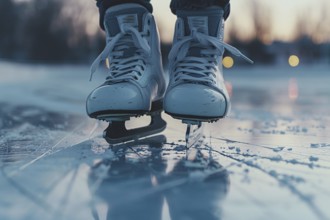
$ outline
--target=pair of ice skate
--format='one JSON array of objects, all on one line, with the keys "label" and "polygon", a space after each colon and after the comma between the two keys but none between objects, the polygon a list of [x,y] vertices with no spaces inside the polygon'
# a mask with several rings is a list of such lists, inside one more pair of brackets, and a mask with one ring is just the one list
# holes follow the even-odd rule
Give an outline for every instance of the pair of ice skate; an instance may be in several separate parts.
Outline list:
[{"label": "pair of ice skate", "polygon": [[[177,11],[177,19],[173,44],[169,57],[169,77],[163,72],[161,59],[160,44],[157,27],[153,15],[145,8],[137,4],[122,4],[110,8],[106,11],[104,22],[107,43],[105,48],[91,66],[91,77],[102,62],[108,59],[110,64],[106,81],[92,92],[87,99],[87,112],[90,117],[111,122],[104,136],[109,143],[115,143],[138,138],[160,132],[165,129],[166,125],[160,114],[162,110],[173,117],[179,119],[188,124],[188,131],[192,123],[200,126],[202,122],[212,122],[224,117],[228,113],[230,104],[221,71],[222,56],[225,49],[238,56],[248,59],[236,49],[223,42],[223,29],[224,25],[222,8],[214,7],[196,11]],[[132,130],[126,130],[124,122],[130,118],[146,114],[153,117],[149,126]]]}]

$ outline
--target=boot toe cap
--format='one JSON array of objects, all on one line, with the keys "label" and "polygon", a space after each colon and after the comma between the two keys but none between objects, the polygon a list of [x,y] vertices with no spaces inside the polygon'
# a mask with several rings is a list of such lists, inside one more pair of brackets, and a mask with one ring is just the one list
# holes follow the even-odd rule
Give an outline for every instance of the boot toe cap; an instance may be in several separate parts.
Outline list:
[{"label": "boot toe cap", "polygon": [[139,89],[135,86],[127,83],[121,83],[123,84],[105,85],[101,86],[92,91],[92,93],[88,96],[86,104],[86,109],[88,114],[90,115],[94,114],[98,112],[113,111],[139,111],[148,110],[149,106],[147,102],[146,103],[142,94]]},{"label": "boot toe cap", "polygon": [[225,95],[218,91],[203,85],[193,84],[182,84],[184,85],[179,85],[171,89],[166,93],[164,107],[166,112],[171,114],[201,117],[201,118],[206,117],[219,118],[224,117],[227,111],[228,105],[228,100]]}]

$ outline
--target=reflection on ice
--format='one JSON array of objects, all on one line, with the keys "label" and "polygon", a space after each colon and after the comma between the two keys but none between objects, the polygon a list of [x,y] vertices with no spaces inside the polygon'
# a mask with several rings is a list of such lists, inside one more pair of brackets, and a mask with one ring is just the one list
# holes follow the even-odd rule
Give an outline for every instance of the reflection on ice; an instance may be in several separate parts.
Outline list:
[{"label": "reflection on ice", "polygon": [[[30,65],[1,64],[7,70],[0,73],[4,80],[0,80],[0,219],[20,220],[35,219],[105,219],[115,217],[166,219],[180,219],[184,217],[203,219],[297,219],[310,220],[329,219],[330,183],[330,129],[330,94],[328,66],[300,66],[288,69],[283,67],[231,68],[226,73],[227,87],[232,89],[232,114],[227,118],[204,127],[206,137],[199,148],[186,151],[184,139],[185,125],[163,114],[169,127],[159,136],[112,148],[100,137],[107,124],[94,122],[86,117],[84,108],[85,100],[91,89],[100,84],[102,80],[87,84],[88,67],[50,67],[36,68]],[[16,72],[22,72],[21,78],[14,77]],[[141,125],[132,121],[132,126]]]},{"label": "reflection on ice", "polygon": [[[170,216],[171,219],[221,219],[221,210],[219,206],[222,200],[228,192],[229,182],[227,171],[223,169],[221,165],[208,156],[204,155],[205,152],[195,149],[187,150],[195,152],[179,152],[172,149],[176,146],[166,145],[161,148],[157,148],[139,143],[115,150],[115,158],[110,159],[106,159],[95,165],[92,169],[89,180],[89,185],[100,184],[96,191],[95,203],[102,203],[104,207],[108,207],[105,219],[162,219],[162,216]],[[164,152],[171,152],[171,160],[163,158]],[[94,210],[95,219],[101,219],[102,212],[98,214],[97,210]],[[153,137],[153,142],[156,138],[163,144],[163,136]],[[107,169],[107,176],[99,175],[105,172]],[[171,171],[166,172],[171,165]],[[188,158],[186,153],[190,155]]]}]

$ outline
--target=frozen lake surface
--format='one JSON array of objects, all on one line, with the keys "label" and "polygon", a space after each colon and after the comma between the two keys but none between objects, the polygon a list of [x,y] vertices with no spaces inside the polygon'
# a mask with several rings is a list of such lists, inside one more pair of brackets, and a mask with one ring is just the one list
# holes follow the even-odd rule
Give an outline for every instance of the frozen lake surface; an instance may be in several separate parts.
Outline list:
[{"label": "frozen lake surface", "polygon": [[[169,126],[163,133],[141,141],[111,148],[100,136],[107,125],[90,119],[85,114],[85,99],[89,92],[101,82],[102,77],[98,76],[92,83],[88,82],[88,67],[26,65],[1,62],[0,69],[0,219],[12,220],[19,219],[163,219],[222,219],[227,220],[254,219],[299,219],[303,220],[330,219],[330,85],[329,66],[271,67],[235,68],[224,72],[228,87],[232,96],[232,111],[229,117],[216,123],[205,125],[205,138],[200,147],[186,150],[184,140],[185,125],[163,114]],[[144,122],[143,118],[130,125],[136,126]]]}]

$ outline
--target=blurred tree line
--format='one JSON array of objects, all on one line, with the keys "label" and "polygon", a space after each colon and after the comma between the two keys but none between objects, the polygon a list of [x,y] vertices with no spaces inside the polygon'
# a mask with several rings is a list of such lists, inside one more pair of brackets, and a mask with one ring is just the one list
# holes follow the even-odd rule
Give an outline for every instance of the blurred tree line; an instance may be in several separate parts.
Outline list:
[{"label": "blurred tree line", "polygon": [[75,19],[74,16],[63,16],[63,12],[66,2],[65,0],[35,0],[19,2],[11,0],[0,0],[0,58],[19,61],[52,63],[79,62],[85,62],[94,58],[99,51],[104,45],[104,37],[101,32],[92,36],[88,35],[86,29],[86,24]]},{"label": "blurred tree line", "polygon": [[[249,10],[251,13],[252,27],[255,35],[250,39],[244,41],[240,40],[238,30],[241,28],[234,23],[233,27],[229,31],[230,44],[239,49],[250,58],[255,61],[256,64],[276,64],[286,62],[288,57],[293,54],[298,55],[303,63],[307,64],[321,62],[326,63],[330,63],[330,54],[329,43],[316,43],[315,39],[315,35],[317,35],[323,30],[319,27],[328,26],[328,19],[319,20],[317,24],[318,28],[312,28],[316,25],[306,18],[304,11],[297,18],[295,29],[296,34],[295,39],[289,42],[285,42],[272,39],[272,31],[274,22],[271,20],[277,16],[272,16],[273,11],[266,3],[256,0],[249,0]],[[239,64],[248,65],[244,60],[238,59]],[[325,4],[323,8],[327,8]]]},{"label": "blurred tree line", "polygon": [[[0,59],[7,59],[25,62],[60,63],[89,63],[95,58],[104,47],[104,33],[98,29],[97,25],[89,20],[92,15],[97,15],[96,8],[88,16],[82,8],[87,5],[85,0],[29,0],[25,1],[9,0],[0,0]],[[282,42],[275,42],[269,43],[269,36],[271,36],[271,26],[272,22],[270,18],[271,9],[261,5],[260,2],[252,1],[251,6],[251,13],[253,22],[255,36],[249,41],[243,41],[239,39],[238,35],[239,25],[229,29],[230,43],[259,64],[272,64],[277,63],[279,59],[293,53],[303,56],[306,61],[316,61],[325,58],[330,64],[330,49],[329,44],[315,44],[311,38],[306,35],[306,23],[303,16],[297,25],[297,41],[288,43]],[[163,61],[165,67],[167,64],[167,56],[171,48],[171,44],[162,44]],[[89,31],[90,26],[96,28],[94,32]],[[239,58],[237,61],[242,64],[247,64]],[[313,32],[317,33],[319,28]]]}]

